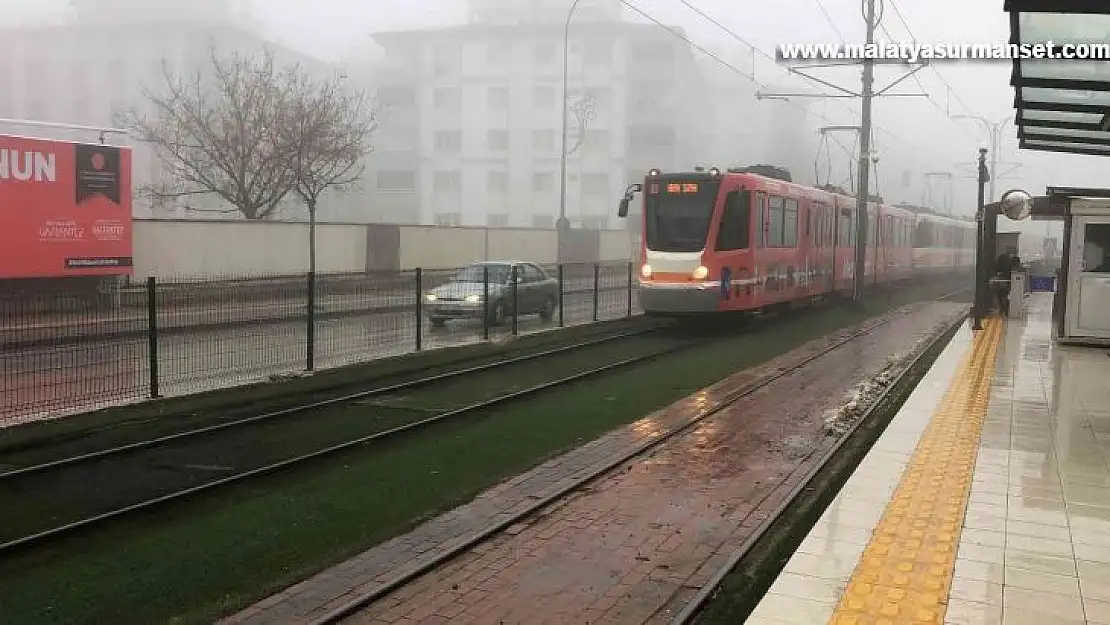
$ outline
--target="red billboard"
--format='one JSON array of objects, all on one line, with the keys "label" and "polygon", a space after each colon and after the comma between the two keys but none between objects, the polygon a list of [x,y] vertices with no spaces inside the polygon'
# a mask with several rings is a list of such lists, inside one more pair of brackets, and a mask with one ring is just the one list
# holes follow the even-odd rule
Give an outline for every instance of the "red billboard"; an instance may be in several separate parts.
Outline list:
[{"label": "red billboard", "polygon": [[129,275],[132,268],[132,218],[131,153],[128,148],[22,137],[0,134],[0,278]]}]

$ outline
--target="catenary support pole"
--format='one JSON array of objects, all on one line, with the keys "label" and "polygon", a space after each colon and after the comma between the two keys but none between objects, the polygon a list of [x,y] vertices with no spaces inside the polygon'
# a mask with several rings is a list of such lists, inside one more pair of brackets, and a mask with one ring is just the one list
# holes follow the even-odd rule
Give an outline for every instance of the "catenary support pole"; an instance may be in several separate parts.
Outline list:
[{"label": "catenary support pole", "polygon": [[[874,76],[874,60],[869,58],[863,61],[862,84],[862,114],[859,137],[860,147],[858,170],[857,233],[855,256],[853,302],[857,308],[862,306],[865,287],[866,252],[868,228],[869,175],[871,167],[872,108]],[[876,23],[875,0],[865,0],[866,44],[874,43]]]}]

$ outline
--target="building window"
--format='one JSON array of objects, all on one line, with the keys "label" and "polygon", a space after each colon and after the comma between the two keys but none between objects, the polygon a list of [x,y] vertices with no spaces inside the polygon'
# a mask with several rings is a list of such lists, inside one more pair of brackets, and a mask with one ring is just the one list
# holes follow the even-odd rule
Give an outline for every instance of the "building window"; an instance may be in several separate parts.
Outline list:
[{"label": "building window", "polygon": [[461,225],[461,214],[457,212],[451,212],[447,213],[435,213],[434,218],[434,222],[436,226],[447,227],[456,227]]},{"label": "building window", "polygon": [[490,194],[504,194],[508,192],[509,186],[508,176],[506,172],[494,171],[488,173],[487,182],[487,189]]},{"label": "building window", "polygon": [[554,130],[546,129],[532,131],[532,142],[534,151],[541,153],[549,153],[555,150],[555,135]]},{"label": "building window", "polygon": [[608,131],[602,130],[591,130],[584,136],[583,148],[589,152],[603,154],[607,154],[610,149],[610,136]]},{"label": "building window", "polygon": [[631,57],[645,64],[649,62],[657,64],[662,63],[668,63],[672,61],[674,57],[674,50],[673,46],[662,42],[639,42],[632,45],[631,50]]},{"label": "building window", "polygon": [[534,228],[543,229],[554,229],[555,220],[553,215],[534,215],[532,218],[532,223]]},{"label": "building window", "polygon": [[584,91],[585,95],[592,100],[593,107],[595,112],[607,109],[611,101],[611,90],[605,87],[594,87],[588,88]]},{"label": "building window", "polygon": [[458,70],[460,51],[457,46],[436,46],[432,51],[432,73],[439,77],[445,77],[454,73]]},{"label": "building window", "polygon": [[508,149],[509,145],[509,135],[507,130],[497,129],[493,130],[489,130],[487,134],[487,146],[489,150],[503,151]]},{"label": "building window", "polygon": [[608,216],[589,215],[581,217],[581,222],[583,229],[592,230],[602,230],[607,229],[608,223]]},{"label": "building window", "polygon": [[609,191],[609,175],[598,173],[588,173],[583,175],[582,180],[582,192],[585,194],[607,194]]},{"label": "building window", "polygon": [[628,132],[628,140],[630,149],[635,150],[657,148],[670,148],[676,145],[675,128],[668,126],[632,126]]},{"label": "building window", "polygon": [[433,107],[440,110],[456,110],[460,108],[461,104],[461,95],[459,90],[455,88],[438,88],[434,90],[433,99]]},{"label": "building window", "polygon": [[613,55],[611,40],[600,40],[590,41],[586,43],[583,54],[583,62],[587,65],[607,65],[611,63]]},{"label": "building window", "polygon": [[505,213],[499,213],[495,214],[489,214],[487,217],[487,225],[490,227],[501,228],[508,227],[510,218],[509,214]]},{"label": "building window", "polygon": [[555,108],[555,104],[556,96],[554,87],[549,85],[540,85],[533,88],[533,103],[536,108],[547,110]]},{"label": "building window", "polygon": [[460,51],[457,46],[441,45],[434,48],[432,56],[433,72],[435,76],[443,77],[453,74],[459,66]]},{"label": "building window", "polygon": [[545,42],[543,43],[537,44],[534,50],[534,59],[536,63],[543,64],[551,64],[556,60],[557,52],[557,46],[552,42]]},{"label": "building window", "polygon": [[411,192],[416,190],[416,172],[411,170],[382,170],[377,173],[377,189],[380,191],[406,191]]},{"label": "building window", "polygon": [[461,148],[461,131],[457,130],[444,130],[435,132],[435,149],[443,151],[459,151]]},{"label": "building window", "polygon": [[532,187],[534,192],[551,192],[554,188],[554,174],[550,172],[538,172],[533,174],[533,178]]},{"label": "building window", "polygon": [[487,60],[490,65],[501,66],[506,65],[510,50],[509,46],[504,43],[498,42],[487,44]]},{"label": "building window", "polygon": [[508,108],[509,102],[509,92],[507,88],[503,87],[490,87],[488,91],[487,105],[490,110],[503,110]]},{"label": "building window", "polygon": [[656,84],[641,82],[632,85],[629,91],[629,109],[645,112],[660,110],[664,102],[665,94]]},{"label": "building window", "polygon": [[461,191],[461,171],[436,171],[434,175],[434,190],[438,192],[448,192],[455,193]]},{"label": "building window", "polygon": [[394,107],[403,108],[415,106],[416,102],[416,90],[410,86],[389,86],[380,88],[378,95],[379,104],[383,107]]}]

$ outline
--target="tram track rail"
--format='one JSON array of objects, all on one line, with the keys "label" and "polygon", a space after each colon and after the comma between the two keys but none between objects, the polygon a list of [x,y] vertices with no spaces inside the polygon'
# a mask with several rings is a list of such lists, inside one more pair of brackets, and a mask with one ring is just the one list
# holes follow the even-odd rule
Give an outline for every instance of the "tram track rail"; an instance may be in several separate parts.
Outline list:
[{"label": "tram track rail", "polygon": [[463,376],[536,360],[631,337],[642,336],[665,327],[657,325],[607,335],[492,362],[449,370],[444,372],[337,396],[254,415],[229,420],[124,444],[4,471],[0,471],[0,485],[6,480],[89,461],[132,452],[190,438],[293,416],[309,411],[405,390],[417,388]]},{"label": "tram track rail", "polygon": [[[642,456],[693,430],[706,420],[727,409],[734,404],[871,334],[895,319],[889,315],[862,330],[836,341],[803,359],[739,389],[702,410],[685,424],[644,443],[608,461],[604,465],[543,497],[536,498],[513,514],[508,515],[462,539],[453,542],[451,547],[383,582],[324,615],[309,621],[310,625],[329,625],[340,623],[382,599],[509,529],[558,504],[634,459]],[[899,380],[934,346],[951,332],[941,332],[923,349],[918,352],[911,365],[904,368]],[[953,300],[968,290],[960,289],[935,298],[935,301]],[[840,441],[848,439],[865,419],[860,418]],[[885,392],[873,406],[878,405],[885,396]]]},{"label": "tram track rail", "polygon": [[[450,420],[477,415],[501,405],[720,339],[672,332],[670,326],[655,327],[619,333],[478,366],[469,367],[285,409],[0,473],[0,502],[12,517],[0,531],[0,554],[6,554],[76,534],[103,523],[330,456],[359,446],[377,443]],[[413,400],[461,385],[513,365],[544,371],[532,373],[536,383],[483,397],[479,396],[462,405],[437,406]],[[269,427],[269,440],[282,439],[283,429],[292,420],[318,416],[315,430],[335,434],[305,445],[293,444],[301,449],[238,467],[220,463],[221,458],[240,458],[239,451],[250,448]],[[568,361],[598,351],[591,364],[605,363],[584,369]],[[112,476],[124,481],[140,476],[136,493],[128,493]],[[19,504],[32,498],[31,512],[20,514]],[[350,416],[357,412],[380,416],[380,423],[363,416]],[[325,411],[346,407],[345,411],[330,415]],[[58,509],[50,504],[60,500],[66,502]],[[619,356],[604,358],[603,349]]]},{"label": "tram track rail", "polygon": [[[670,625],[687,625],[699,623],[729,577],[751,559],[758,558],[763,561],[751,567],[758,569],[781,568],[783,540],[774,540],[779,535],[804,536],[885,428],[893,414],[923,374],[926,363],[930,363],[960,325],[966,322],[969,314],[964,314],[917,351],[867,407],[820,457],[799,482],[740,546],[727,559],[723,564],[670,621]],[[753,589],[747,599],[758,601],[766,591],[765,586],[756,593]]]}]

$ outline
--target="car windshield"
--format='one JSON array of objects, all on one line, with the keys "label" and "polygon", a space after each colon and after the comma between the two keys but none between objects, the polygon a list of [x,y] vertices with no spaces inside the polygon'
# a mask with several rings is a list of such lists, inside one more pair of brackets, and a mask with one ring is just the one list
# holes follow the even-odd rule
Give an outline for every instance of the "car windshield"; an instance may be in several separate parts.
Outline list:
[{"label": "car windshield", "polygon": [[649,250],[666,252],[695,252],[704,249],[719,186],[719,182],[703,182],[697,183],[657,183],[650,188],[646,209],[646,242]]},{"label": "car windshield", "polygon": [[485,279],[485,273],[487,267],[488,269],[488,279],[491,284],[501,284],[507,282],[510,271],[509,265],[488,264],[490,265],[475,265],[469,266],[461,270],[455,275],[454,282],[482,283]]}]

